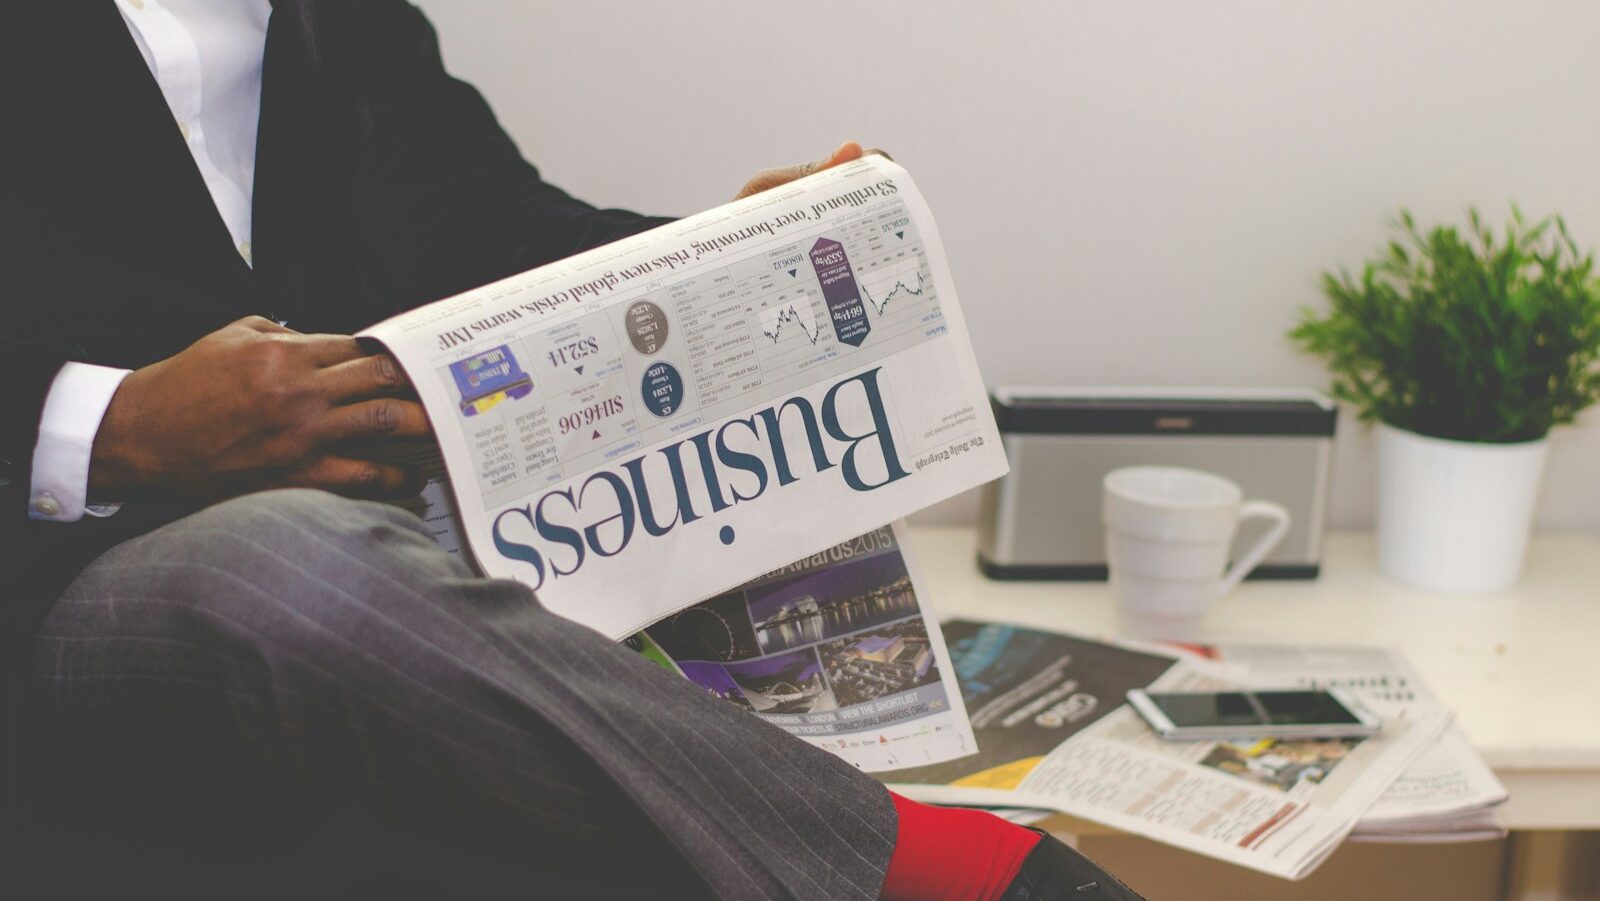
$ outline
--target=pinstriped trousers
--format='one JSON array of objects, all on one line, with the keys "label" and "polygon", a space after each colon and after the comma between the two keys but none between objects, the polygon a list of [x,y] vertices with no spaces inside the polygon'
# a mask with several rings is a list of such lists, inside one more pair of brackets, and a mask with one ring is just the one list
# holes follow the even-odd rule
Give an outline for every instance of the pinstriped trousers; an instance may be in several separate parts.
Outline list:
[{"label": "pinstriped trousers", "polygon": [[336,895],[368,878],[461,897],[482,896],[491,873],[523,897],[877,898],[894,840],[897,820],[883,787],[845,764],[706,694],[597,633],[545,611],[525,585],[481,578],[437,547],[415,516],[389,506],[298,490],[261,493],[222,503],[117,546],[90,565],[64,592],[34,639],[28,745],[42,831],[79,860],[82,841],[137,871],[149,887],[239,897],[244,874],[267,895]]}]

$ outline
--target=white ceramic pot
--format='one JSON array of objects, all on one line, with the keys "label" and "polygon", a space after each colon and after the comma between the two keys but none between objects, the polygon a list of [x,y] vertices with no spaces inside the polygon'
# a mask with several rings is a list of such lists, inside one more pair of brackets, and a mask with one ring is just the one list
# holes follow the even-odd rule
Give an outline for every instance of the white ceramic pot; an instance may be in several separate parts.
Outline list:
[{"label": "white ceramic pot", "polygon": [[1519,578],[1530,532],[1547,449],[1547,440],[1510,444],[1479,443],[1437,439],[1380,424],[1378,432],[1379,473],[1377,537],[1379,568],[1392,579],[1430,589],[1459,592],[1488,592],[1507,588]]}]

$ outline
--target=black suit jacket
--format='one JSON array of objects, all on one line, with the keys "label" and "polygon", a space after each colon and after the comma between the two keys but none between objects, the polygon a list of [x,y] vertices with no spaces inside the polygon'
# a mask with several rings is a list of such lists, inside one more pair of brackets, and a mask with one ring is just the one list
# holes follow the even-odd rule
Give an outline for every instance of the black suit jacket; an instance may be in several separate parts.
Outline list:
[{"label": "black suit jacket", "polygon": [[[112,0],[50,0],[17,7],[0,29],[0,349],[0,526],[4,531],[1,668],[15,670],[22,641],[68,580],[100,551],[170,516],[172,511],[130,508],[106,520],[59,525],[28,520],[30,466],[44,397],[63,362],[76,360],[135,369],[163,358],[236,318],[259,313],[306,332],[351,333],[392,314],[665,222],[584,204],[545,182],[521,156],[476,90],[444,72],[433,29],[417,9],[398,0],[275,0],[265,55],[252,230],[253,270],[238,254],[168,108]],[[7,742],[17,736],[15,673],[7,681]]]}]

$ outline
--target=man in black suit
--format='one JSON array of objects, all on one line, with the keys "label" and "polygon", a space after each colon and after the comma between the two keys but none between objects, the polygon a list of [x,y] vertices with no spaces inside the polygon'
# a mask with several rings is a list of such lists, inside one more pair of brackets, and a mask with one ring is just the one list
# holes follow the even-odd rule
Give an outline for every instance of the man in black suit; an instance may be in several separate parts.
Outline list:
[{"label": "man in black suit", "polygon": [[[436,547],[415,517],[372,500],[414,491],[415,474],[375,459],[385,441],[428,434],[428,423],[393,360],[347,336],[388,315],[665,222],[587,205],[546,183],[521,157],[475,90],[445,74],[430,25],[398,0],[116,0],[60,0],[11,11],[3,40],[6,141],[0,176],[0,291],[8,299],[0,343],[0,488],[12,585],[4,604],[8,839],[0,880],[43,875],[47,894],[69,897],[118,886],[175,894],[297,890],[293,873],[374,872],[465,886],[502,876],[516,885],[647,886],[655,896],[878,898],[896,846],[897,808],[880,786],[831,757],[707,697],[596,634],[545,612],[523,585],[480,579]],[[1018,878],[1084,882],[1097,871],[1059,851]],[[821,162],[758,174],[745,193],[860,155],[850,143]],[[991,855],[1009,883],[1032,844],[983,824],[1012,845]]]}]

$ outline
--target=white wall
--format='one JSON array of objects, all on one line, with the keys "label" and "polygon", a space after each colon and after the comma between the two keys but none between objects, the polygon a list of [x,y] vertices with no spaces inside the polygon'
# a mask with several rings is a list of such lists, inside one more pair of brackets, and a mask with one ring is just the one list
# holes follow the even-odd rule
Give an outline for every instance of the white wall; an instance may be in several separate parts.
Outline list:
[{"label": "white wall", "polygon": [[[441,34],[448,66],[484,90],[514,136],[551,179],[593,202],[682,215],[725,200],[758,168],[823,155],[845,137],[884,147],[912,171],[939,219],[983,370],[989,382],[1107,385],[1323,385],[1324,373],[1283,339],[1301,304],[1317,303],[1316,276],[1324,268],[1358,263],[1382,243],[1386,218],[1401,204],[1427,220],[1456,218],[1471,203],[1499,216],[1513,199],[1529,213],[1563,212],[1582,244],[1600,246],[1600,4],[1583,0],[1348,0],[1290,3],[1279,0],[950,2],[797,3],[423,0]],[[1540,517],[1547,526],[1600,528],[1600,414],[1556,435]],[[1357,526],[1371,520],[1372,441],[1344,421],[1335,470],[1334,522]],[[971,515],[959,503],[941,515]]]}]

